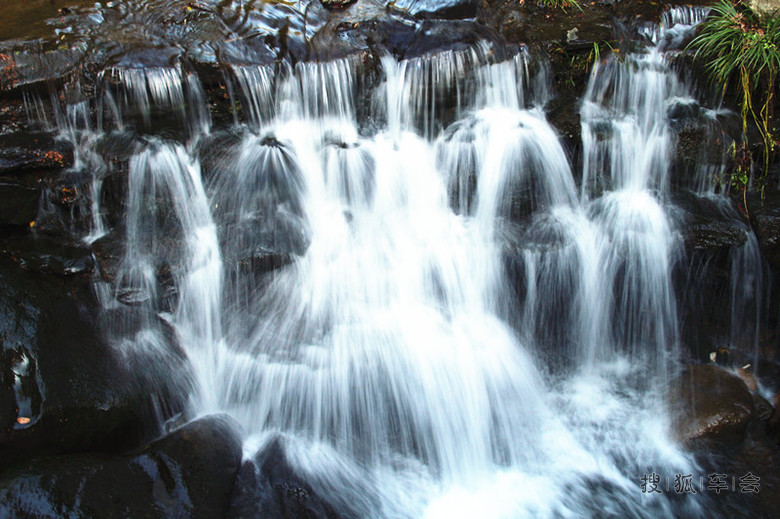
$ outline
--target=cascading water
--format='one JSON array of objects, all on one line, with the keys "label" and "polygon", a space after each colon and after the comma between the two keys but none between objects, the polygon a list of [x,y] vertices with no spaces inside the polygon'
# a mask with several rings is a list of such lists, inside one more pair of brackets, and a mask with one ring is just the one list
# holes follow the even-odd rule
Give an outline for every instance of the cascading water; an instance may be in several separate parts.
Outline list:
[{"label": "cascading water", "polygon": [[[191,366],[190,415],[226,411],[245,427],[247,460],[278,440],[293,468],[305,475],[315,492],[345,517],[569,517],[706,515],[706,496],[642,495],[638,482],[643,473],[692,473],[696,464],[670,440],[662,393],[679,344],[678,316],[670,277],[682,247],[669,209],[668,188],[674,137],[667,106],[688,94],[657,48],[596,64],[582,106],[584,171],[578,189],[566,155],[544,114],[545,72],[524,50],[505,58],[489,43],[484,44],[404,60],[382,57],[383,82],[369,87],[356,81],[359,58],[283,66],[232,66],[226,88],[241,112],[228,132],[214,132],[199,78],[178,68],[118,69],[105,79],[100,115],[125,132],[125,112],[136,112],[136,127],[149,127],[154,109],[168,109],[190,125],[180,140],[138,136],[129,161],[123,253],[111,288],[129,314],[142,309],[162,317],[174,330]],[[100,208],[94,206],[92,241],[107,233]],[[99,192],[106,165],[96,162],[94,191]],[[139,334],[123,348],[144,347]],[[370,108],[356,106],[365,96],[372,96]],[[370,109],[371,126],[360,119]]]}]

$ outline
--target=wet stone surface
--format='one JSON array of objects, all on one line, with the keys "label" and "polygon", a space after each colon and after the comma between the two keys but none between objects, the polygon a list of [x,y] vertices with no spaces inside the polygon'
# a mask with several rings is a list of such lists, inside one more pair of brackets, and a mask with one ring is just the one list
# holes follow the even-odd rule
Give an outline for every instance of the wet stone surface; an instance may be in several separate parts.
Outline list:
[{"label": "wet stone surface", "polygon": [[160,360],[176,365],[176,355],[165,350],[124,356],[104,335],[105,324],[100,321],[90,277],[73,272],[67,278],[20,269],[7,255],[0,259],[0,343],[3,352],[0,363],[4,383],[0,388],[0,458],[4,469],[21,460],[45,454],[94,450],[117,450],[132,446],[157,432],[155,409],[164,410],[163,414],[176,412],[180,404],[173,395],[181,394],[175,376],[157,377],[156,369],[136,371],[139,362],[161,367]]},{"label": "wet stone surface", "polygon": [[226,416],[216,415],[199,419],[154,442],[125,455],[75,455],[36,459],[0,476],[0,514],[6,516],[48,518],[71,516],[102,518],[121,517],[151,518],[164,517],[221,517],[225,511],[241,459],[241,442],[236,423]]},{"label": "wet stone surface", "polygon": [[678,377],[670,383],[670,398],[676,414],[673,420],[673,426],[679,440],[685,442],[694,442],[700,440],[708,440],[728,442],[737,442],[744,437],[746,427],[753,414],[753,399],[747,387],[741,379],[714,365],[691,365]]},{"label": "wet stone surface", "polygon": [[239,471],[226,517],[232,519],[247,519],[255,517],[262,517],[272,519],[283,519],[303,517],[314,519],[335,519],[346,516],[340,514],[326,501],[315,493],[310,485],[290,464],[284,449],[284,440],[277,438],[272,440],[254,458],[243,462]]}]

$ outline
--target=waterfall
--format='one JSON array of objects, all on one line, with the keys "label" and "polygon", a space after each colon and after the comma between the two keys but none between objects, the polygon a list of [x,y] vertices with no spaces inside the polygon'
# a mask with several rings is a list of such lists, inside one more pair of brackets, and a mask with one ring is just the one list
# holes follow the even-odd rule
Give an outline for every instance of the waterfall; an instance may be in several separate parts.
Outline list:
[{"label": "waterfall", "polygon": [[[647,29],[648,47],[619,59],[613,55],[594,65],[581,107],[583,162],[581,183],[543,109],[550,95],[548,70],[525,49],[503,50],[487,42],[402,60],[381,56],[377,81],[360,81],[368,66],[356,57],[281,65],[234,65],[223,70],[233,120],[219,128],[199,77],[184,66],[112,69],[100,77],[96,125],[76,107],[58,125],[80,151],[75,169],[93,169],[90,243],[106,235],[119,236],[123,251],[106,299],[124,318],[143,314],[148,331],[158,334],[161,320],[171,328],[189,363],[189,417],[225,411],[244,426],[247,462],[278,440],[293,468],[304,475],[316,493],[346,517],[499,517],[706,516],[706,496],[644,496],[638,486],[643,473],[685,474],[698,470],[693,458],[672,441],[663,395],[682,342],[671,275],[684,253],[669,186],[677,135],[670,107],[692,99],[688,85],[673,72],[665,53],[675,47],[668,28],[697,23],[705,11],[668,14],[662,28]],[[91,147],[120,135],[130,141],[120,225],[110,230],[100,194],[111,166]],[[757,328],[762,279],[732,276],[733,331],[749,320]],[[754,235],[731,259],[735,275],[759,260]],[[157,343],[138,332],[120,344],[127,351]]]},{"label": "waterfall", "polygon": [[[478,48],[401,61],[382,59],[385,81],[374,89],[377,116],[387,122],[377,133],[361,133],[355,107],[358,90],[352,59],[302,65],[267,76],[261,69],[236,70],[248,123],[207,173],[207,190],[224,257],[238,260],[282,246],[298,258],[265,276],[239,269],[227,271],[222,307],[223,334],[202,348],[203,334],[183,335],[183,344],[196,365],[209,366],[217,400],[202,399],[195,410],[227,410],[252,433],[249,444],[258,448],[280,434],[290,457],[329,501],[356,516],[453,516],[493,503],[510,488],[536,488],[495,509],[494,514],[594,514],[572,497],[578,479],[592,479],[614,488],[621,510],[636,511],[635,481],[644,466],[683,467],[690,461],[665,443],[664,421],[657,418],[660,367],[674,343],[674,310],[667,279],[673,256],[672,232],[659,201],[645,187],[664,180],[630,180],[628,171],[615,171],[621,189],[592,201],[581,201],[565,154],[543,113],[526,91],[527,54],[494,61]],[[529,224],[527,234],[517,235],[529,275],[521,318],[505,318],[513,298],[502,256],[505,238],[521,221]],[[560,326],[570,344],[543,344],[531,330],[544,327],[557,299],[570,307]],[[544,348],[569,348],[575,367],[545,377]],[[527,248],[529,235],[552,232],[561,238],[551,250]],[[454,114],[438,114],[437,91],[458,99]],[[177,318],[181,331],[204,319],[183,320],[188,308],[180,302]],[[617,422],[619,440],[605,441],[603,431]],[[473,82],[458,85],[459,70],[467,70]],[[357,488],[373,497],[348,501]],[[636,449],[648,429],[658,434]],[[451,205],[453,197],[470,202]]]}]

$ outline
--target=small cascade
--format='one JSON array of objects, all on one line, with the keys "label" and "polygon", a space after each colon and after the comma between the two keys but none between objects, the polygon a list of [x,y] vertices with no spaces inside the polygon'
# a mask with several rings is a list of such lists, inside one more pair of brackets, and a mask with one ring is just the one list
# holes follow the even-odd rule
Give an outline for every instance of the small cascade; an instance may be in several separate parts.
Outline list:
[{"label": "small cascade", "polygon": [[[211,216],[210,205],[202,184],[199,165],[188,155],[182,146],[153,140],[134,154],[129,167],[125,252],[115,283],[118,298],[127,304],[149,306],[153,312],[171,312],[171,320],[182,342],[187,345],[196,385],[201,390],[194,395],[199,407],[216,410],[219,396],[214,390],[216,386],[214,364],[218,359],[217,345],[222,336],[221,328],[222,264],[216,227]],[[175,301],[165,307],[158,306],[171,298]]]},{"label": "small cascade", "polygon": [[166,117],[174,113],[178,123],[186,123],[191,136],[203,133],[208,133],[211,122],[203,88],[196,74],[183,71],[180,65],[175,67],[113,68],[102,73],[106,87],[104,98],[109,106],[110,112],[116,119],[116,124],[121,128],[127,116],[140,118],[143,127],[148,129],[152,128],[152,118],[156,119],[154,124],[159,124],[159,116]]},{"label": "small cascade", "polygon": [[696,26],[702,22],[711,11],[711,7],[699,6],[677,6],[666,10],[662,13],[660,23],[649,23],[641,25],[638,29],[639,35],[647,39],[656,47],[663,51],[670,50],[674,51],[681,49],[683,44],[693,36]]},{"label": "small cascade", "polygon": [[761,323],[765,321],[764,310],[767,306],[767,288],[769,284],[769,275],[763,261],[756,236],[752,231],[746,229],[746,241],[744,245],[732,248],[730,260],[731,267],[730,278],[730,304],[731,312],[729,344],[744,352],[754,367],[754,371],[758,370],[759,343],[761,331]]},{"label": "small cascade", "polygon": [[481,108],[500,105],[515,109],[545,105],[549,92],[546,66],[539,63],[523,48],[508,59],[497,60],[495,56],[499,51],[487,43],[483,42],[466,50],[456,49],[401,61],[396,65],[392,59],[385,59],[383,65],[389,79],[387,85],[389,98],[387,118],[390,127],[418,130],[426,138],[435,138],[442,129],[464,113]]},{"label": "small cascade", "polygon": [[610,56],[605,63],[595,63],[581,111],[584,161],[582,186],[584,199],[588,199],[602,191],[634,190],[639,191],[650,189],[660,191],[667,191],[670,160],[674,144],[667,117],[667,107],[670,99],[685,95],[684,89],[667,66],[663,55],[656,50],[652,49],[645,53],[626,56],[627,64],[618,58]]},{"label": "small cascade", "polygon": [[[242,101],[245,105],[245,110],[248,119],[253,126],[259,127],[273,119],[274,111],[274,91],[273,87],[275,75],[273,67],[259,65],[261,66],[234,66],[232,72],[240,88]],[[235,106],[235,101],[231,104]]]},{"label": "small cascade", "polygon": [[113,76],[122,88],[123,92],[121,98],[125,110],[137,110],[148,127],[151,123],[152,107],[174,108],[180,111],[180,116],[184,119],[185,101],[182,83],[182,72],[180,68],[146,67],[144,68],[117,68],[110,72],[108,76]]}]

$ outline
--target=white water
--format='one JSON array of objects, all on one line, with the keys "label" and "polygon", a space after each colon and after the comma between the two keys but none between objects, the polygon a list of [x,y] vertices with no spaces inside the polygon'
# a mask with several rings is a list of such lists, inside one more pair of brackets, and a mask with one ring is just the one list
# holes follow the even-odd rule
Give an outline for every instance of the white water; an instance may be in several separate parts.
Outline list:
[{"label": "white water", "polygon": [[[649,471],[669,475],[696,472],[692,459],[671,441],[662,398],[669,367],[679,349],[676,308],[669,280],[681,249],[674,224],[667,215],[668,176],[674,144],[666,110],[670,102],[688,95],[658,50],[631,56],[627,65],[613,60],[596,65],[582,108],[584,167],[582,187],[577,187],[566,155],[543,113],[545,77],[533,71],[526,53],[495,63],[487,46],[401,61],[383,58],[384,83],[372,92],[358,91],[354,60],[298,64],[295,68],[235,67],[233,94],[244,109],[224,147],[211,148],[208,110],[197,78],[175,69],[126,70],[117,74],[120,86],[106,91],[106,111],[120,130],[130,108],[149,126],[154,108],[170,108],[190,124],[187,145],[154,137],[140,143],[129,164],[125,254],[114,287],[126,302],[148,306],[173,324],[192,367],[191,415],[227,411],[245,427],[247,459],[279,435],[293,465],[320,496],[348,517],[568,517],[704,515],[704,496],[667,498],[641,494],[638,478]],[[301,254],[294,262],[263,276],[247,271],[243,265],[277,247]],[[377,132],[361,131],[356,103],[370,94]],[[163,271],[169,271],[176,294],[173,309],[160,304]],[[106,231],[97,207],[93,239]],[[443,113],[441,99],[456,100]]]},{"label": "white water", "polygon": [[[197,189],[167,180],[172,196],[193,199],[197,213],[176,216],[190,240],[182,252],[179,304],[173,319],[193,364],[198,390],[193,403],[195,412],[228,411],[250,431],[249,452],[280,432],[293,465],[307,475],[315,491],[343,512],[365,517],[424,517],[598,515],[588,502],[587,485],[601,485],[620,513],[671,513],[670,503],[643,504],[637,481],[645,469],[691,471],[688,459],[669,442],[660,395],[667,353],[675,347],[675,319],[668,281],[673,254],[672,231],[659,202],[647,188],[664,162],[636,171],[618,161],[612,173],[620,188],[582,206],[564,152],[540,109],[525,104],[522,57],[498,63],[475,64],[461,69],[462,54],[445,53],[409,63],[383,59],[384,130],[361,137],[355,120],[353,62],[308,63],[269,82],[267,75],[238,71],[253,128],[216,165],[208,188],[211,214],[224,234],[221,251],[231,257],[261,247],[252,232],[299,231],[309,243],[304,255],[260,284],[254,275],[233,274],[223,294],[213,226]],[[558,252],[524,250],[527,293],[517,320],[502,315],[511,297],[501,253],[504,222],[516,217],[517,209],[536,226],[549,225],[561,234]],[[439,117],[426,117],[437,104],[422,95],[467,69],[477,86],[461,97],[455,123],[437,139],[427,139]],[[142,151],[144,171],[160,171],[165,178],[194,178],[182,148],[162,145],[159,151]],[[568,344],[544,344],[526,323],[546,326],[545,311],[556,298],[567,303],[566,317],[555,323]],[[544,347],[568,350],[574,359],[566,370],[544,365]],[[449,189],[454,183],[468,187],[474,178],[471,207],[451,208]],[[619,153],[630,156],[634,140],[614,144]],[[574,285],[554,282],[565,271]]]}]

